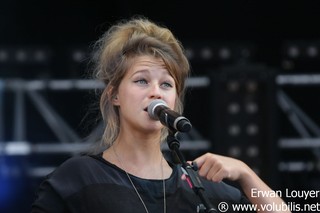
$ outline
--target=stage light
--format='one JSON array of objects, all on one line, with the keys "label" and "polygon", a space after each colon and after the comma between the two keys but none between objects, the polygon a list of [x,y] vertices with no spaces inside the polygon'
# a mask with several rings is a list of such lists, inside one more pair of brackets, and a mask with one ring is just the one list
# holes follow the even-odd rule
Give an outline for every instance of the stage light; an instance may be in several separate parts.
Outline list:
[{"label": "stage light", "polygon": [[25,50],[24,49],[20,49],[16,51],[16,61],[22,63],[27,61],[27,54]]},{"label": "stage light", "polygon": [[246,103],[245,106],[245,111],[249,114],[253,114],[258,112],[258,107],[257,103],[253,102],[250,102],[250,101]]},{"label": "stage light", "polygon": [[35,50],[34,55],[34,61],[38,62],[42,63],[40,62],[45,62],[47,60],[47,56],[45,52],[45,51],[38,49],[39,50]]},{"label": "stage light", "polygon": [[219,55],[221,59],[226,60],[230,58],[231,58],[231,50],[228,48],[224,47],[219,50]]},{"label": "stage light", "polygon": [[214,111],[212,119],[213,122],[212,129],[213,152],[218,154],[227,155],[238,158],[246,163],[257,171],[261,172],[260,175],[267,179],[277,171],[276,166],[276,162],[277,157],[274,150],[277,146],[275,136],[275,125],[274,110],[276,106],[275,79],[275,70],[259,65],[243,66],[239,65],[237,66],[223,67],[211,76],[212,88],[213,92],[212,109]]},{"label": "stage light", "polygon": [[234,137],[239,135],[241,131],[241,130],[240,126],[236,124],[233,124],[228,127],[228,131],[229,135]]},{"label": "stage light", "polygon": [[235,114],[239,113],[240,109],[240,105],[238,103],[232,102],[234,103],[230,103],[230,105],[228,107],[228,112],[231,114]]},{"label": "stage light", "polygon": [[287,51],[287,55],[292,58],[296,58],[300,55],[300,51],[298,47],[296,46],[292,46],[288,47]]},{"label": "stage light", "polygon": [[307,46],[306,52],[309,57],[313,58],[317,56],[318,54],[318,49],[314,46],[309,46],[308,48]]},{"label": "stage light", "polygon": [[212,50],[210,48],[206,47],[202,49],[200,54],[201,54],[202,59],[207,60],[211,59],[213,54],[212,55]]},{"label": "stage light", "polygon": [[86,56],[86,53],[83,51],[79,50],[75,50],[72,55],[73,61],[76,62],[80,63],[83,62]]},{"label": "stage light", "polygon": [[0,62],[7,62],[9,58],[9,55],[7,51],[5,50],[0,50]]},{"label": "stage light", "polygon": [[246,84],[246,88],[248,92],[252,93],[256,91],[257,91],[258,85],[256,81],[248,81]]},{"label": "stage light", "polygon": [[230,147],[230,148],[228,152],[229,156],[236,157],[234,158],[239,158],[241,156],[242,152],[240,147],[238,146],[234,146]]},{"label": "stage light", "polygon": [[257,135],[259,131],[259,127],[255,124],[249,124],[246,128],[246,130],[247,134],[251,136],[256,135]]},{"label": "stage light", "polygon": [[232,80],[227,83],[227,88],[229,92],[235,92],[239,90],[240,84],[239,82],[235,80]]},{"label": "stage light", "polygon": [[229,64],[236,64],[240,63],[249,62],[254,56],[255,51],[254,44],[247,42],[222,42],[204,41],[200,41],[196,42],[195,41],[188,43],[184,42],[185,44],[185,53],[187,57],[191,62],[193,64],[197,64],[205,69],[210,68],[214,68],[218,66]]},{"label": "stage light", "polygon": [[251,146],[249,147],[248,147],[246,152],[248,156],[248,157],[253,158],[259,156],[259,148],[256,146]]},{"label": "stage light", "polygon": [[192,60],[195,56],[194,50],[191,48],[186,48],[185,51],[186,57],[190,60]]}]

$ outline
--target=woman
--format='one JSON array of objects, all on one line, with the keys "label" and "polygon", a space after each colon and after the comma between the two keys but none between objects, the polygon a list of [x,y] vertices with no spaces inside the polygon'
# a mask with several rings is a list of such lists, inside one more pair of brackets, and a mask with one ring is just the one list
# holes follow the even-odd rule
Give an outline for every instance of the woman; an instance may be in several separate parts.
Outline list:
[{"label": "woman", "polygon": [[[33,205],[32,212],[119,212],[196,212],[201,200],[190,188],[182,172],[180,165],[173,164],[164,158],[161,149],[161,143],[168,134],[167,130],[160,122],[150,118],[147,108],[152,101],[160,99],[166,102],[170,107],[181,114],[185,87],[184,82],[189,73],[189,63],[184,54],[183,48],[179,42],[169,30],[152,22],[145,18],[134,18],[127,21],[120,22],[110,28],[96,44],[97,52],[95,59],[97,77],[104,82],[106,86],[101,96],[100,107],[106,126],[103,136],[103,145],[107,147],[102,153],[72,158],[64,163],[51,174],[47,178],[41,185],[37,193],[37,198]],[[252,190],[261,191],[267,191],[271,190],[247,165],[238,160],[208,153],[194,160],[199,168],[198,172],[210,202],[216,207],[220,204],[270,204],[286,206],[280,197],[251,196]],[[239,190],[224,183],[224,179],[238,182],[242,188],[244,195]],[[233,212],[230,206],[229,212]]]}]

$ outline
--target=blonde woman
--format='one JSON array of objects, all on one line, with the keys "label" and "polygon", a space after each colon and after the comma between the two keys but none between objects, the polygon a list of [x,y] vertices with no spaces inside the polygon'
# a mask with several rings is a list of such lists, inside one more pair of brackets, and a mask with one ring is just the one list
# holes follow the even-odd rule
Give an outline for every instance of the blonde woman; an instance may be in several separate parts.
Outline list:
[{"label": "blonde woman", "polygon": [[[100,108],[106,127],[104,131],[102,143],[107,148],[101,153],[71,158],[65,162],[46,178],[40,186],[37,192],[37,197],[32,207],[32,212],[37,212],[112,213],[144,212],[155,213],[179,213],[196,212],[201,200],[192,190],[183,176],[181,165],[177,165],[164,158],[161,148],[161,144],[167,136],[167,129],[160,122],[150,118],[147,108],[151,102],[157,99],[165,101],[170,108],[182,114],[185,85],[185,81],[189,74],[190,67],[182,46],[169,29],[142,17],[117,22],[96,42],[95,67],[95,76],[106,84],[100,100]],[[195,159],[189,159],[196,162],[199,168],[198,173],[210,201],[216,208],[220,204],[250,204],[265,205],[269,204],[286,206],[281,197],[251,196],[252,189],[263,192],[271,190],[246,164],[238,160],[208,153]],[[238,182],[244,194],[239,190],[223,182],[226,179]],[[230,206],[229,212],[234,212]]]}]

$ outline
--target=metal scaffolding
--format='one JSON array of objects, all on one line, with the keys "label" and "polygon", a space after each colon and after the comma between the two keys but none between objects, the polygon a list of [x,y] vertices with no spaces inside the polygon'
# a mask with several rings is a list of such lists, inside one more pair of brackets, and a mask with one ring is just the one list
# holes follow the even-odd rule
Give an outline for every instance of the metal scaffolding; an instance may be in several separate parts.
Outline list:
[{"label": "metal scaffolding", "polygon": [[[42,90],[58,90],[62,91],[73,90],[89,90],[104,89],[103,83],[92,80],[71,79],[67,80],[32,80],[10,79],[2,79],[0,82],[0,155],[28,155],[38,153],[46,153],[57,154],[62,153],[75,155],[85,151],[92,145],[90,136],[85,139],[81,138],[72,127],[70,127],[63,117],[49,104],[41,93]],[[320,85],[320,75],[313,74],[309,75],[278,75],[276,78],[276,83],[280,88],[277,92],[277,101],[280,108],[287,116],[292,125],[299,134],[300,138],[279,138],[278,145],[280,149],[288,149],[311,148],[316,157],[320,162],[320,129],[318,125],[281,89],[282,86],[291,85],[297,86],[314,85]],[[32,143],[26,136],[26,126],[27,124],[25,106],[26,99],[29,99],[58,139],[55,143],[44,141],[40,143]],[[8,115],[5,116],[4,108],[6,101],[4,98],[5,91],[10,91],[14,94],[13,127],[13,141],[5,141],[4,132],[4,120]],[[210,150],[210,141],[204,138],[195,130],[181,142],[181,148],[184,150]],[[187,87],[207,87],[211,84],[208,77],[192,77],[187,82]],[[278,167],[284,170],[294,170],[288,165],[296,162],[280,162]],[[96,131],[100,134],[101,129]]]}]

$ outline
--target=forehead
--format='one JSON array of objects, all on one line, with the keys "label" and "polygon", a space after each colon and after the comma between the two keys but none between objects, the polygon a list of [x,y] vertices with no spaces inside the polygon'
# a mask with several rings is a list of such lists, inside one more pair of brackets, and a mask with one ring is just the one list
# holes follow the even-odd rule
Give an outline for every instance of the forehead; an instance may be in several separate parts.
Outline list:
[{"label": "forehead", "polygon": [[168,71],[164,62],[161,58],[159,58],[152,56],[140,56],[132,58],[129,66],[127,70],[125,75],[127,76],[131,76],[137,73],[148,73],[152,72],[157,73],[163,75],[171,75],[170,71]]},{"label": "forehead", "polygon": [[131,67],[129,68],[133,69],[137,67],[156,67],[164,69],[166,69],[166,67],[164,61],[160,58],[159,58],[152,56],[136,56],[138,57],[133,58],[131,63]]}]

